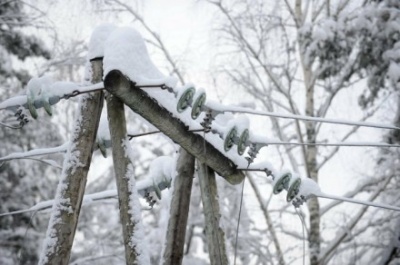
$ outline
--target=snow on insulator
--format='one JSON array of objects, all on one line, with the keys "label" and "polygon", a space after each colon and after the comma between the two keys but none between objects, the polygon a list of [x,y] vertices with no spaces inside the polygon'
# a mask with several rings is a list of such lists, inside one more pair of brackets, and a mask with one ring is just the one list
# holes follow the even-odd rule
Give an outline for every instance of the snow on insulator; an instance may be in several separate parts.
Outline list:
[{"label": "snow on insulator", "polygon": [[37,78],[33,78],[28,82],[27,87],[27,102],[28,108],[33,118],[36,119],[38,116],[34,102],[35,102],[35,99],[41,98],[42,104],[49,115],[53,115],[51,109],[49,102],[49,92],[54,81],[52,77],[48,75]]},{"label": "snow on insulator", "polygon": [[[285,171],[279,172],[275,169],[272,163],[264,160],[265,161],[261,161],[253,163],[250,165],[248,167],[249,170],[257,170],[259,169],[264,171],[267,175],[267,176],[271,176],[273,181],[273,184],[274,186],[277,178],[277,176],[281,176],[284,173],[286,173],[286,171]],[[288,172],[290,172],[291,171],[287,171]]]},{"label": "snow on insulator", "polygon": [[166,187],[170,187],[172,179],[176,176],[176,160],[169,156],[160,156],[153,160],[150,165],[149,171],[148,178],[152,179],[156,194],[159,199],[161,199],[161,190]]},{"label": "snow on insulator", "polygon": [[88,55],[88,60],[91,60],[97,58],[101,58],[105,55],[104,54],[105,43],[107,39],[111,34],[117,28],[115,25],[108,23],[103,23],[98,26],[93,30],[89,43]]},{"label": "snow on insulator", "polygon": [[177,104],[177,109],[178,113],[182,113],[184,111],[190,106],[191,106],[193,102],[193,98],[195,94],[196,90],[193,84],[188,84],[179,88],[177,92],[176,93],[176,98],[178,99]]},{"label": "snow on insulator", "polygon": [[243,115],[238,115],[234,120],[235,126],[236,126],[239,133],[249,128],[249,120],[247,116]]},{"label": "snow on insulator", "polygon": [[206,94],[204,88],[199,88],[195,90],[197,91],[193,97],[192,109],[191,114],[192,119],[196,120],[199,116],[203,116],[201,117],[204,118],[204,114],[202,115],[203,108],[206,101]]},{"label": "snow on insulator", "polygon": [[108,117],[107,112],[107,108],[103,108],[100,120],[96,138],[96,142],[99,149],[102,155],[103,155],[106,159],[107,155],[106,149],[110,147],[111,147],[111,138],[110,134],[109,125],[107,117]]},{"label": "snow on insulator", "polygon": [[280,172],[273,175],[274,176],[273,179],[274,194],[278,194],[279,193],[285,189],[288,190],[290,181],[292,177],[291,171],[289,170],[284,170]]},{"label": "snow on insulator", "polygon": [[27,85],[27,95],[30,96],[37,97],[42,91],[43,87],[47,87],[51,85],[53,82],[53,80],[51,76],[47,75],[40,77],[34,77],[30,79]]},{"label": "snow on insulator", "polygon": [[302,178],[302,179],[298,195],[296,196],[301,197],[308,198],[321,193],[321,190],[318,184],[313,180],[309,178]]},{"label": "snow on insulator", "polygon": [[119,27],[112,32],[105,43],[104,52],[104,57],[103,61],[104,65],[104,77],[112,70],[119,70],[138,86],[144,86],[164,84],[170,87],[175,87],[178,80],[174,77],[167,77],[162,74],[153,63],[150,58],[144,40],[139,32],[132,28],[128,27]]},{"label": "snow on insulator", "polygon": [[297,174],[293,174],[292,172],[292,176],[289,183],[289,188],[287,194],[287,202],[290,202],[294,200],[299,194],[300,187],[302,183],[302,178]]},{"label": "snow on insulator", "polygon": [[237,151],[239,155],[243,154],[248,144],[249,134],[249,121],[247,117],[243,115],[240,115],[230,120],[226,125],[224,134],[226,149],[230,149],[234,143],[235,144],[237,145]]}]

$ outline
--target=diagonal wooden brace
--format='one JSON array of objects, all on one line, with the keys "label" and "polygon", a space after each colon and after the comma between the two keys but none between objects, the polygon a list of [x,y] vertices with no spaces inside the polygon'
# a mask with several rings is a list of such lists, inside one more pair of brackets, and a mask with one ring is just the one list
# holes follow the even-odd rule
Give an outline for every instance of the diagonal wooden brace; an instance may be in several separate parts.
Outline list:
[{"label": "diagonal wooden brace", "polygon": [[175,142],[177,143],[201,162],[206,164],[231,184],[238,184],[244,179],[244,175],[242,171],[238,170],[235,164],[212,145],[206,141],[199,135],[188,131],[188,127],[178,119],[173,117],[167,110],[160,105],[144,91],[134,86],[134,83],[132,82],[118,70],[112,70],[106,76],[104,80],[105,88],[112,94],[117,97],[132,110],[140,115],[156,127]]}]

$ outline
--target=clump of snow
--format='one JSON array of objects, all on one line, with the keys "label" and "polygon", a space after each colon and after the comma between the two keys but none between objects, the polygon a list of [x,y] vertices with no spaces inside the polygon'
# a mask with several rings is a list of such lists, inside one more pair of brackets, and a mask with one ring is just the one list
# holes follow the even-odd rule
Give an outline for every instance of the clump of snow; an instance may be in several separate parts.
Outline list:
[{"label": "clump of snow", "polygon": [[59,96],[61,97],[67,94],[69,94],[76,90],[81,91],[81,90],[78,84],[72,82],[62,81],[58,81],[56,82],[55,82],[50,86],[48,91],[46,91],[48,94],[48,96]]},{"label": "clump of snow", "polygon": [[108,120],[107,117],[108,117],[107,112],[107,108],[103,108],[102,113],[100,119],[97,135],[97,142],[104,141],[110,141],[111,139],[110,133]]},{"label": "clump of snow", "polygon": [[11,72],[13,68],[12,65],[11,57],[9,52],[1,45],[0,48],[0,65],[2,65],[2,71],[6,71],[6,73],[7,73]]},{"label": "clump of snow", "polygon": [[50,89],[50,88],[54,82],[53,77],[49,75],[45,75],[43,76],[38,78],[34,77],[30,79],[27,85],[27,93],[28,97],[34,98],[37,97],[42,94],[45,93],[47,94]]},{"label": "clump of snow", "polygon": [[104,56],[104,53],[105,43],[107,39],[113,31],[117,28],[115,25],[108,23],[103,23],[94,29],[89,42],[88,56],[88,60],[90,60],[96,58],[100,58]]},{"label": "clump of snow", "polygon": [[318,184],[313,180],[309,178],[301,178],[302,181],[301,182],[299,193],[297,197],[302,196],[305,198],[309,198],[311,196],[319,196],[317,195],[321,194],[321,190]]},{"label": "clump of snow", "polygon": [[235,118],[234,123],[236,127],[239,134],[243,132],[245,129],[249,129],[249,120],[247,116],[243,115],[240,115]]},{"label": "clump of snow", "polygon": [[177,84],[177,79],[173,77],[165,77],[154,65],[150,58],[144,41],[140,33],[133,28],[125,27],[122,27],[115,29],[107,39],[104,50],[104,77],[112,70],[119,70],[133,82],[135,82],[138,86],[143,85],[149,85],[166,84],[169,86],[173,87]]},{"label": "clump of snow", "polygon": [[217,123],[223,126],[227,126],[229,122],[231,122],[232,119],[234,119],[234,115],[231,113],[227,112],[225,113],[219,113],[216,117],[215,115],[214,120],[213,122]]},{"label": "clump of snow", "polygon": [[270,171],[272,176],[274,177],[274,180],[276,180],[277,176],[283,175],[273,167],[272,163],[269,162],[264,160],[265,161],[262,161],[250,164],[248,168],[251,169],[260,169],[268,171]]},{"label": "clump of snow", "polygon": [[387,74],[389,78],[394,84],[395,86],[399,81],[400,83],[400,65],[397,63],[393,61],[391,61],[389,66]]},{"label": "clump of snow", "polygon": [[[175,90],[176,96],[176,100],[179,100],[185,91],[190,88],[194,88],[194,85],[192,83],[188,83],[184,85],[176,88]],[[160,93],[165,93],[165,91],[160,91]],[[197,91],[196,89],[195,93],[196,95],[196,91]]]},{"label": "clump of snow", "polygon": [[299,174],[294,172],[291,173],[291,178],[289,184],[289,188],[294,182],[295,181],[300,178]]},{"label": "clump of snow", "polygon": [[153,179],[155,183],[168,182],[170,183],[172,179],[176,176],[176,160],[169,156],[160,156],[153,160],[150,165],[149,172],[149,177]]}]

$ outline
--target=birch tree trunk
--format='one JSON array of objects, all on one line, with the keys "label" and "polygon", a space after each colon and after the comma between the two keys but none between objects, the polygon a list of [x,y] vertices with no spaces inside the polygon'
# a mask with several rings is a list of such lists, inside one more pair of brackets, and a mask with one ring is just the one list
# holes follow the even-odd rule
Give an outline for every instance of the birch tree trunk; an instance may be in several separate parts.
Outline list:
[{"label": "birch tree trunk", "polygon": [[[87,175],[89,170],[102,108],[103,106],[103,92],[96,92],[88,94],[82,96],[80,103],[80,111],[76,122],[73,136],[64,161],[62,173],[57,189],[45,241],[43,246],[39,264],[59,264],[61,265],[69,263],[70,255],[81,206],[87,180]],[[102,81],[102,60],[91,61],[92,71],[92,83],[97,83]]]},{"label": "birch tree trunk", "polygon": [[[309,211],[309,222],[310,222],[309,239],[310,265],[315,265],[319,264],[319,256],[321,249],[320,222],[320,208],[318,199],[315,197],[308,199],[307,204]],[[315,116],[314,89],[315,89],[314,74],[309,63],[307,63],[302,52],[300,50],[300,59],[304,82],[306,101],[305,111],[306,115],[311,117]],[[313,145],[308,145],[305,151],[305,167],[307,175],[318,184],[317,146]],[[311,122],[306,122],[306,138],[308,143],[315,144],[317,135],[316,128],[316,124]],[[302,11],[302,0],[296,0],[295,5],[295,20],[298,28],[300,28],[304,22],[303,17],[304,15]],[[298,40],[301,47],[302,45],[301,40]],[[300,134],[299,137],[303,137]]]},{"label": "birch tree trunk", "polygon": [[[310,226],[309,235],[310,264],[311,265],[315,265],[319,264],[319,256],[321,247],[320,230],[320,210],[318,198],[316,197],[308,199],[307,204],[310,216],[309,217]],[[305,64],[303,56],[301,56],[304,80],[306,91],[306,106],[305,113],[309,116],[314,116],[314,85],[311,81],[312,72],[308,65]],[[318,182],[317,148],[315,145],[308,145],[306,149],[306,163],[305,167],[309,178],[313,179],[317,184]],[[316,143],[316,128],[315,123],[307,122],[306,125],[306,132],[307,142],[314,144]]]}]

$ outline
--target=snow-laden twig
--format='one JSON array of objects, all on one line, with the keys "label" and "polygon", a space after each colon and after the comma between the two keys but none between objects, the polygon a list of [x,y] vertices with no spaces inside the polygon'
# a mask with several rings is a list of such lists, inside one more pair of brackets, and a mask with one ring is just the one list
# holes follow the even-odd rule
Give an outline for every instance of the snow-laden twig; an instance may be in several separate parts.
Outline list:
[{"label": "snow-laden twig", "polygon": [[[108,190],[100,192],[86,195],[85,194],[82,204],[82,206],[87,206],[91,204],[96,201],[109,199],[118,197],[117,196],[117,191],[115,190]],[[19,214],[28,212],[39,211],[43,211],[47,210],[51,208],[54,202],[54,200],[48,200],[46,201],[42,201],[27,209],[4,213],[0,214],[0,217],[5,216]]]},{"label": "snow-laden twig", "polygon": [[[393,176],[393,175],[387,178],[375,191],[369,198],[369,202],[367,202],[356,200],[343,200],[343,197],[330,196],[330,198],[345,201],[362,204],[366,206],[361,208],[358,212],[342,230],[329,244],[319,256],[319,260],[323,262],[328,262],[330,258],[332,253],[337,247],[348,235],[349,231],[357,225],[366,212],[369,206],[373,206],[383,208],[381,204],[376,204],[371,202],[378,197],[380,193],[384,191]],[[321,193],[322,197],[326,198],[325,194],[319,191],[315,193]],[[390,206],[393,210],[400,211],[400,208],[394,209]],[[390,208],[384,207],[388,210]]]},{"label": "snow-laden twig", "polygon": [[[148,178],[138,181],[136,185],[137,192],[143,196],[148,193],[155,191],[155,189],[160,190],[166,189],[170,186],[167,184],[171,182],[171,178],[166,178],[165,174],[163,177],[156,175],[158,176],[152,176]],[[97,201],[105,200],[114,198],[118,197],[117,190],[113,189],[111,190],[107,190],[90,194],[84,195],[83,199],[82,206],[88,206]],[[46,201],[42,201],[27,209],[20,210],[6,213],[1,213],[0,217],[5,216],[35,211],[43,211],[51,208],[55,200],[48,200]],[[157,185],[157,189],[154,185]]]},{"label": "snow-laden twig", "polygon": [[[343,195],[343,197],[350,198],[354,197],[355,196],[361,192],[366,190],[366,189],[379,184],[382,180],[383,179],[368,179],[370,180],[364,182],[360,184],[354,189],[351,191],[350,191]],[[342,203],[343,203],[343,201],[335,200],[333,201],[320,209],[320,213],[321,217],[323,215],[336,206]]]},{"label": "snow-laden twig", "polygon": [[25,159],[36,156],[48,155],[51,154],[65,152],[70,144],[71,143],[67,142],[62,145],[56,147],[35,149],[29,151],[23,152],[19,152],[13,153],[3,157],[0,157],[0,162],[4,161],[8,161],[14,159]]},{"label": "snow-laden twig", "polygon": [[0,121],[0,126],[6,127],[12,129],[21,129],[23,126],[20,125],[16,126],[9,125],[5,123],[1,122]]}]

